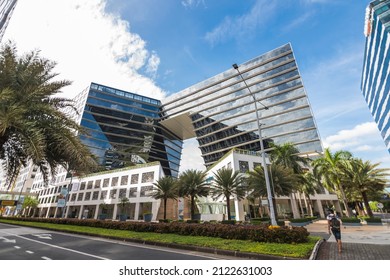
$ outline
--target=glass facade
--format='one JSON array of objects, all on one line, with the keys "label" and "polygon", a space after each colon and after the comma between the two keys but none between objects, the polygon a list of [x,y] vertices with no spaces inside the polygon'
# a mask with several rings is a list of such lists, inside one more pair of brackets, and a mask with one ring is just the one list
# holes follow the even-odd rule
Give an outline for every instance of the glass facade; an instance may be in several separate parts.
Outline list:
[{"label": "glass facade", "polygon": [[390,28],[390,0],[378,0],[370,3],[366,11],[366,19],[364,32],[366,37],[365,53],[364,57],[362,77],[361,87],[363,95],[367,103],[373,117],[383,138],[387,148],[390,153],[390,81],[390,50],[389,52],[390,42],[389,34]]},{"label": "glass facade", "polygon": [[[240,65],[239,69],[243,78],[233,68],[202,82],[188,88],[163,100],[163,108],[162,112],[166,119],[170,119],[185,113],[190,113],[192,123],[206,166],[210,166],[233,148],[237,148],[254,151],[260,151],[259,137],[256,121],[257,119],[253,97],[257,100],[263,139],[265,144],[266,152],[269,148],[269,143],[282,144],[290,141],[300,150],[301,154],[316,154],[323,151],[317,129],[290,43],[276,49]],[[250,90],[245,86],[244,79]],[[267,111],[264,106],[268,107]]]},{"label": "glass facade", "polygon": [[[290,43],[278,48],[241,65],[240,70],[243,80],[234,68],[170,96],[161,102],[154,99],[94,83],[75,98],[79,115],[74,117],[88,131],[80,136],[83,141],[99,159],[99,163],[107,169],[121,168],[131,164],[155,161],[160,162],[166,175],[178,176],[183,140],[196,137],[206,166],[210,166],[233,148],[238,148],[251,151],[260,151],[260,145],[254,99],[262,106],[258,106],[262,135],[266,151],[270,149],[269,143],[282,144],[288,142],[292,143],[305,155],[317,154],[323,150],[307,97],[300,76]],[[140,179],[131,177],[129,182],[133,184]]]},{"label": "glass facade", "polygon": [[15,7],[17,2],[17,0],[0,0],[0,42],[4,34],[10,18]]},{"label": "glass facade", "polygon": [[79,135],[81,139],[97,157],[101,165],[108,169],[112,169],[121,168],[130,165],[155,161],[160,161],[166,175],[177,176],[179,168],[182,146],[182,141],[165,129],[159,125],[161,104],[158,100],[127,92],[94,83],[92,83],[88,90],[83,91],[80,96],[76,96],[75,100],[84,104],[75,106],[80,110],[81,117],[80,124],[86,129],[86,133]]}]

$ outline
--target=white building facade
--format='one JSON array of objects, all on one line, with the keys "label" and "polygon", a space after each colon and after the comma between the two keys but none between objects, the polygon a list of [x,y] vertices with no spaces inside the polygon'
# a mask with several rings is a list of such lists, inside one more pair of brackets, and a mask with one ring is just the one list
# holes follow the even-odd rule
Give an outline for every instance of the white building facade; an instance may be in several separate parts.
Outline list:
[{"label": "white building facade", "polygon": [[[39,217],[46,217],[88,218],[101,219],[105,218],[113,220],[118,220],[120,215],[124,215],[126,220],[143,220],[143,215],[147,212],[153,214],[152,222],[155,221],[160,207],[160,200],[153,199],[150,195],[153,189],[153,184],[164,175],[161,166],[158,162],[154,162],[115,170],[91,174],[81,177],[67,178],[65,182],[60,183],[41,188],[35,190],[39,195]],[[128,203],[124,209],[121,209],[120,202],[123,197],[128,198]],[[63,197],[67,197],[65,204],[58,203]]]},{"label": "white building facade", "polygon": [[[209,181],[212,182],[215,173],[222,168],[230,168],[234,171],[238,171],[243,174],[250,170],[252,170],[256,167],[261,165],[262,160],[259,152],[255,152],[235,149],[232,150],[211,167],[207,172]],[[301,218],[309,207],[309,204],[306,197],[300,193],[294,193],[289,196],[277,196],[275,206],[279,217],[290,218]],[[246,218],[256,218],[267,214],[268,210],[267,199],[265,196],[262,200],[252,203],[247,200],[237,200],[237,198],[231,198],[231,215],[237,221],[245,221]],[[225,198],[221,198],[217,201],[210,197],[201,200],[200,205],[203,220],[221,220],[227,217],[226,208],[226,202]],[[337,195],[330,193],[324,189],[319,193],[309,197],[313,205],[313,212],[320,217],[324,218],[326,215],[326,210],[332,206],[336,206],[336,211],[341,212],[339,201]],[[270,160],[266,159],[268,165]]]}]

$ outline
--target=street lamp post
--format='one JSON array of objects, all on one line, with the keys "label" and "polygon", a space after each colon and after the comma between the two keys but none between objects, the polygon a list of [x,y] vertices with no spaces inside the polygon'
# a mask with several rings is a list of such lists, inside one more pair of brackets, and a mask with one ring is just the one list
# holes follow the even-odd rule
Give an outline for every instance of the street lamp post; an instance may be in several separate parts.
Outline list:
[{"label": "street lamp post", "polygon": [[238,64],[232,64],[233,68],[236,69],[252,97],[254,101],[255,108],[256,114],[256,121],[258,130],[262,161],[265,179],[267,194],[268,201],[269,205],[271,222],[272,225],[277,225],[272,197],[272,195],[269,178],[268,171],[265,158],[266,154],[264,150],[264,145],[261,130],[260,119],[258,111],[257,102],[258,102],[263,106],[265,110],[269,109],[267,106],[256,100],[255,96],[254,96],[238,68]]}]

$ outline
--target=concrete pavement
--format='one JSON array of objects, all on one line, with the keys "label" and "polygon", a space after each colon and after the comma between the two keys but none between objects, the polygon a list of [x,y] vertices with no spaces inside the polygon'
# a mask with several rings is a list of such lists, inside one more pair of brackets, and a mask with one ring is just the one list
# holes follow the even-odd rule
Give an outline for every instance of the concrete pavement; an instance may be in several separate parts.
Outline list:
[{"label": "concrete pavement", "polygon": [[327,225],[327,220],[320,220],[306,226],[307,230],[313,235],[321,236],[323,240],[314,254],[313,259],[320,260],[390,260],[390,223],[382,225],[378,225],[342,226],[341,237],[343,245],[343,251],[339,255],[334,237],[334,236],[328,234]]}]

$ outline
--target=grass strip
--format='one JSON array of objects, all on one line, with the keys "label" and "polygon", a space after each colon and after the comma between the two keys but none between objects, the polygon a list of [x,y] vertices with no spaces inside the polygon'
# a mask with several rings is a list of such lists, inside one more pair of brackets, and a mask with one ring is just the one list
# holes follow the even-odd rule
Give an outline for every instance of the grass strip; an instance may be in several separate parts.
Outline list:
[{"label": "grass strip", "polygon": [[188,245],[234,251],[254,253],[282,257],[302,259],[307,259],[310,255],[316,243],[321,237],[309,236],[308,243],[292,244],[270,243],[265,243],[241,240],[231,240],[219,238],[196,236],[186,236],[175,234],[166,234],[120,230],[81,226],[32,222],[8,220],[4,220],[0,219],[0,222],[31,227],[36,227],[59,231],[64,231],[74,233],[93,235],[110,238],[117,238],[125,240],[130,239],[135,239],[145,241],[172,244]]}]

